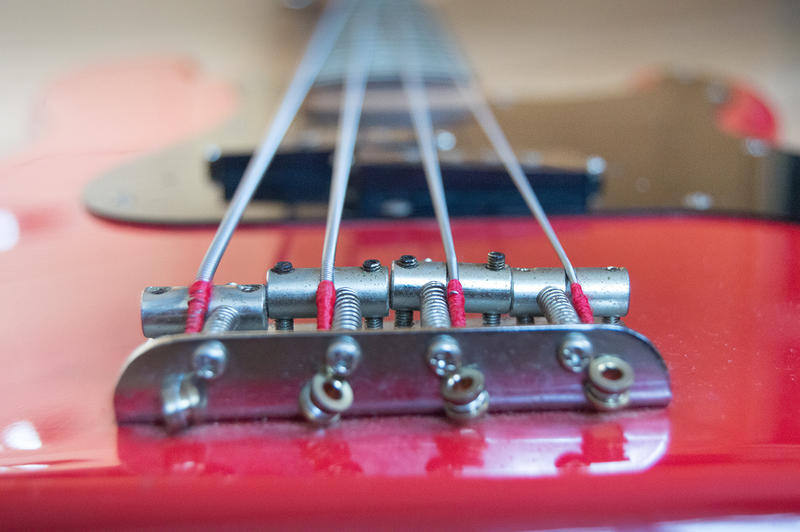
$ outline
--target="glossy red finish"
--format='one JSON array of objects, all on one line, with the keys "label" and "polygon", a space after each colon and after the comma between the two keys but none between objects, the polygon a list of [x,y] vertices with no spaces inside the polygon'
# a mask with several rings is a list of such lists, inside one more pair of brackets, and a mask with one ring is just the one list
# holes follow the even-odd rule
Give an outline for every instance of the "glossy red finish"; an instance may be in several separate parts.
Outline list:
[{"label": "glossy red finish", "polygon": [[[196,428],[171,439],[151,427],[116,427],[113,417],[111,393],[123,361],[142,339],[138,321],[138,292],[148,284],[189,284],[212,229],[168,229],[115,224],[93,218],[80,207],[80,186],[97,173],[186,133],[174,124],[149,144],[130,141],[122,153],[101,147],[126,144],[100,135],[69,144],[69,132],[0,163],[0,196],[7,250],[0,252],[0,330],[3,377],[0,393],[0,506],[4,526],[63,527],[239,525],[358,527],[521,528],[611,524],[621,525],[766,514],[800,514],[800,226],[756,220],[680,216],[557,218],[553,222],[577,266],[624,265],[632,275],[632,302],[627,324],[649,336],[662,351],[672,376],[674,400],[669,409],[608,415],[564,413],[493,416],[464,429],[437,418],[353,419],[325,432],[292,423],[225,424]],[[274,261],[288,258],[301,267],[316,265],[323,238],[321,225],[245,228],[234,239],[219,272],[218,281],[258,282]],[[463,261],[481,261],[490,249],[505,250],[510,264],[548,266],[557,264],[536,226],[528,219],[455,220],[453,236]],[[375,257],[385,262],[405,252],[442,259],[437,230],[432,221],[345,223],[338,258],[343,265]],[[213,98],[200,123],[210,125],[225,114],[224,98]],[[136,91],[136,79],[118,75],[118,90]],[[12,217],[20,229],[17,242],[13,237]]]}]

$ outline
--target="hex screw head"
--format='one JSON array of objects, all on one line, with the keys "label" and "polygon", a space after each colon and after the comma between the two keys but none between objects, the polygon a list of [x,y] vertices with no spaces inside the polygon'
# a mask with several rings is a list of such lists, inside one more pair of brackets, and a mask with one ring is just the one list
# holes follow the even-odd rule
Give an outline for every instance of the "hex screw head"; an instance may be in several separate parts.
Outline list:
[{"label": "hex screw head", "polygon": [[271,271],[277,274],[285,274],[294,271],[294,267],[292,263],[288,261],[280,261],[275,264]]},{"label": "hex screw head", "polygon": [[504,269],[506,265],[505,260],[505,254],[501,252],[497,251],[492,251],[488,253],[487,258],[486,268],[493,271],[500,271]]},{"label": "hex screw head", "polygon": [[412,255],[402,255],[397,261],[398,266],[405,268],[413,268],[418,265],[418,261],[416,257]]},{"label": "hex screw head", "polygon": [[381,264],[379,260],[375,259],[366,259],[362,265],[362,269],[366,272],[376,272],[380,270]]}]

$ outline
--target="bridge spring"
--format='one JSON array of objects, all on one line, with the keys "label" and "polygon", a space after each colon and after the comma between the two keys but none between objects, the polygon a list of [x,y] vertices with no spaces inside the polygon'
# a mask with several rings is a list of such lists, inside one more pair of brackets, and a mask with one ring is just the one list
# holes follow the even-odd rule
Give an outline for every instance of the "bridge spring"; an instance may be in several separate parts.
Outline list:
[{"label": "bridge spring", "polygon": [[446,295],[446,287],[441,283],[434,281],[427,283],[422,287],[420,297],[421,298],[420,307],[421,321],[422,327],[437,328],[449,328],[451,324]]},{"label": "bridge spring", "polygon": [[334,307],[334,313],[332,325],[332,330],[359,330],[362,326],[362,314],[360,301],[355,291],[349,288],[344,287],[336,290],[336,297]]},{"label": "bridge spring", "polygon": [[568,297],[564,291],[555,287],[550,286],[541,290],[537,297],[537,301],[549,323],[554,324],[577,324],[581,323],[578,315]]}]

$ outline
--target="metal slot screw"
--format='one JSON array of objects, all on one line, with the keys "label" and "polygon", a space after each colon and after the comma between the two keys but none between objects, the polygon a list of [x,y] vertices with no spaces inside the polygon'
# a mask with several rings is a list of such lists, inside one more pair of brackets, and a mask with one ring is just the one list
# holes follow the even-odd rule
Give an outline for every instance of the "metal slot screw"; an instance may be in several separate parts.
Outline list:
[{"label": "metal slot screw", "polygon": [[395,311],[395,328],[409,328],[413,326],[414,318],[413,314],[413,310],[400,309]]},{"label": "metal slot screw", "polygon": [[601,355],[591,361],[588,367],[586,380],[584,384],[584,393],[588,401],[597,409],[603,411],[617,410],[625,407],[630,401],[629,391],[634,382],[634,372],[632,366],[619,357],[612,355]]},{"label": "metal slot screw", "polygon": [[531,315],[520,315],[516,317],[516,323],[519,325],[529,325],[534,323],[534,317]]},{"label": "metal slot screw", "polygon": [[618,325],[622,324],[621,317],[619,316],[607,316],[602,318],[602,322],[606,324]]},{"label": "metal slot screw", "polygon": [[446,289],[444,285],[435,281],[430,281],[422,287],[420,296],[421,300],[420,305],[421,323],[422,327],[431,328],[449,328],[451,324],[446,297]]},{"label": "metal slot screw", "polygon": [[554,324],[580,324],[580,320],[566,293],[561,289],[554,287],[546,287],[540,291],[537,297],[537,301],[549,323]]}]

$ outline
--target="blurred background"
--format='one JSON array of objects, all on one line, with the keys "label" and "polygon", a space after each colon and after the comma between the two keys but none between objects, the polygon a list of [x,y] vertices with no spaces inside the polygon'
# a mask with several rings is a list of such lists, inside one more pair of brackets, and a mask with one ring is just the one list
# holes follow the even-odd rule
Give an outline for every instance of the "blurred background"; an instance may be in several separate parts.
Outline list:
[{"label": "blurred background", "polygon": [[[591,209],[654,207],[723,210],[797,216],[796,157],[800,145],[800,3],[792,0],[628,1],[432,0],[428,1],[464,51],[519,152],[527,153],[534,163],[569,160],[593,161],[606,176],[602,194],[588,203]],[[57,88],[65,80],[91,76],[101,89],[104,72],[113,77],[125,65],[147,76],[177,65],[190,75],[189,85],[215,83],[230,88],[235,116],[257,100],[260,112],[245,112],[240,135],[223,135],[237,152],[253,143],[290,76],[319,12],[320,3],[301,0],[71,0],[1,0],[0,7],[0,158],[11,156],[42,137],[62,110]],[[219,96],[206,100],[193,93],[188,114],[200,115],[219,106]],[[128,104],[123,94],[108,93],[106,105],[124,109]],[[458,132],[459,149],[472,147],[470,131]],[[113,128],[126,129],[125,115],[114,114]],[[197,130],[212,129],[212,121],[197,118]],[[166,98],[155,90],[150,99]]]}]

